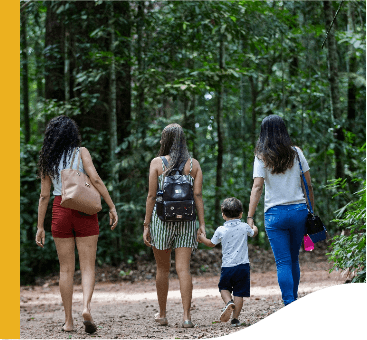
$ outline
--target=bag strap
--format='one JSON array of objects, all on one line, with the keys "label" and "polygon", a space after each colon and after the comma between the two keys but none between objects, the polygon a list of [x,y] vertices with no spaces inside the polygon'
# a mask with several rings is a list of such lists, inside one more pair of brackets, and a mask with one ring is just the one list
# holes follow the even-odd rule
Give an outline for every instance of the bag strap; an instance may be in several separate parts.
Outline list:
[{"label": "bag strap", "polygon": [[[179,166],[178,168],[171,169],[172,172],[174,170],[179,171],[182,176],[182,172],[184,168],[187,161],[188,160],[184,160]],[[164,163],[165,167],[168,168],[168,162],[167,160],[164,156],[160,156],[160,157]],[[191,173],[191,168],[190,171]]]},{"label": "bag strap", "polygon": [[81,159],[81,152],[79,147],[79,153],[78,158],[77,169],[79,172],[79,167]]},{"label": "bag strap", "polygon": [[299,164],[299,165],[301,172],[301,176],[303,180],[303,184],[304,184],[302,188],[303,189],[306,191],[306,195],[304,196],[307,196],[306,201],[307,204],[310,212],[313,216],[314,214],[311,203],[309,195],[309,192],[307,182],[305,178],[304,174],[300,160],[298,153],[295,147],[294,146],[294,151],[295,149],[297,157]]},{"label": "bag strap", "polygon": [[[72,169],[72,167],[76,153],[77,149],[76,147],[73,152],[71,161],[70,165],[70,169]],[[79,161],[78,163],[78,170],[79,168]],[[79,156],[80,158],[80,153]]]},{"label": "bag strap", "polygon": [[182,176],[183,170],[184,168],[187,161],[188,160],[184,160],[180,165],[178,169]]},{"label": "bag strap", "polygon": [[[163,156],[160,156],[160,157],[162,160],[166,168],[168,168],[168,163],[167,159]],[[163,170],[165,170],[164,168]]]}]

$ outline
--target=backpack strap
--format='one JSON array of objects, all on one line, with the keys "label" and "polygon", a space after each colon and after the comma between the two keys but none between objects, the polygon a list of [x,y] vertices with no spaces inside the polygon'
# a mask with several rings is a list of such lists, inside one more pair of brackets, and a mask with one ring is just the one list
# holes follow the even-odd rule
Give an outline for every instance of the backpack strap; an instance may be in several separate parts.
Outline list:
[{"label": "backpack strap", "polygon": [[[163,162],[165,167],[168,168],[168,163],[167,159],[163,156],[159,157],[161,158]],[[163,170],[165,170],[164,167]]]},{"label": "backpack strap", "polygon": [[190,156],[190,170],[188,175],[190,175],[192,170],[192,159]]},{"label": "backpack strap", "polygon": [[182,175],[183,174],[183,170],[187,161],[188,160],[184,160],[180,165],[178,169],[178,170],[181,174]]}]

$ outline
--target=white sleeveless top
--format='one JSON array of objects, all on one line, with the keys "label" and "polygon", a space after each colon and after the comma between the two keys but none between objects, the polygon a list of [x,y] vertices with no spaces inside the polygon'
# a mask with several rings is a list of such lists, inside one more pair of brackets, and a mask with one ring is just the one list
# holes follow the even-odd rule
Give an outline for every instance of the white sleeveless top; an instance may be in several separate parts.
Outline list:
[{"label": "white sleeveless top", "polygon": [[[59,176],[58,180],[55,179],[51,177],[52,183],[54,188],[53,193],[53,195],[57,196],[62,194],[62,189],[61,172],[64,168],[63,163],[65,156],[66,152],[64,152],[63,156],[62,156],[60,161],[58,170]],[[77,170],[78,159],[80,150],[78,147],[77,149],[73,163],[72,168],[73,169]],[[82,159],[80,159],[79,170],[85,174],[87,174],[86,173],[83,166]],[[72,155],[69,156],[66,162],[66,168],[71,168],[70,167],[71,159]]]}]

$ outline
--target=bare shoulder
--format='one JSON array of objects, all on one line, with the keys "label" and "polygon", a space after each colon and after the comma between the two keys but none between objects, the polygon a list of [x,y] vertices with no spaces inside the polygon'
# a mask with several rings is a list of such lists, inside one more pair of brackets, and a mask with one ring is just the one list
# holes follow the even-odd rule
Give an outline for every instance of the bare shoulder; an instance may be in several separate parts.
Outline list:
[{"label": "bare shoulder", "polygon": [[90,158],[90,153],[88,149],[85,147],[80,147],[81,156],[83,157],[84,156],[89,156]]},{"label": "bare shoulder", "polygon": [[191,174],[193,178],[196,178],[196,175],[201,172],[201,168],[199,163],[196,159],[192,158],[192,167]]},{"label": "bare shoulder", "polygon": [[156,168],[161,167],[162,161],[160,157],[156,157],[151,161],[150,166],[152,168]]},{"label": "bare shoulder", "polygon": [[196,168],[200,168],[200,165],[198,161],[194,158],[192,158],[193,169]]}]

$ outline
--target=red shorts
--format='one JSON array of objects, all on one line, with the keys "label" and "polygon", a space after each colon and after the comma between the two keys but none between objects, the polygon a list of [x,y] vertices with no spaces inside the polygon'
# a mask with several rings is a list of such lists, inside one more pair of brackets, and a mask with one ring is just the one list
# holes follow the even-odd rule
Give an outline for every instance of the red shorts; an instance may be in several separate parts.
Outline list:
[{"label": "red shorts", "polygon": [[78,211],[69,208],[65,208],[60,205],[61,201],[61,196],[56,196],[53,203],[52,216],[52,224],[51,229],[53,237],[58,238],[84,237],[88,236],[99,235],[99,229],[98,218],[97,213],[93,215],[88,215]]}]

